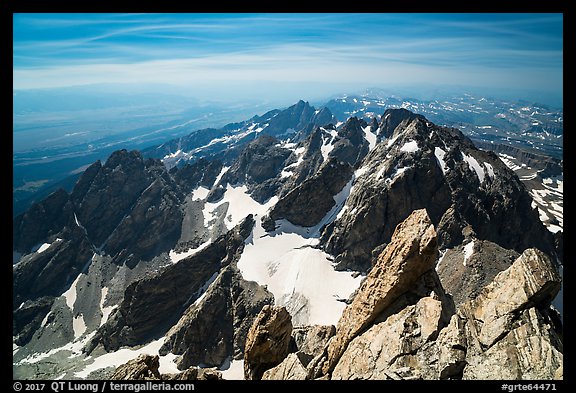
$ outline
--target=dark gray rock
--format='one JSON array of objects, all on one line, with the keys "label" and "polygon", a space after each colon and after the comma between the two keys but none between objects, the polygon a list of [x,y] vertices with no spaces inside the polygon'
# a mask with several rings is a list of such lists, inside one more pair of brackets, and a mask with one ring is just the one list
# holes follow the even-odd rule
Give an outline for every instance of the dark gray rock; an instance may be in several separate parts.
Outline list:
[{"label": "dark gray rock", "polygon": [[[324,132],[320,127],[316,127],[311,133],[307,134],[307,137],[297,146],[300,148],[304,147],[304,150],[300,164],[293,170],[293,174],[286,182],[278,194],[282,196],[286,194],[309,178],[315,175],[324,161],[321,151],[321,147],[323,143],[323,137]],[[286,166],[297,163],[298,161],[297,155],[293,153],[286,162]]]},{"label": "dark gray rock", "polygon": [[143,192],[155,180],[146,172],[144,161],[141,154],[137,151],[128,152],[124,149],[113,153],[94,177],[88,189],[81,200],[75,201],[76,214],[79,221],[87,230],[88,235],[95,245],[99,246],[104,243],[107,238],[121,221]]},{"label": "dark gray rock", "polygon": [[58,296],[64,292],[74,280],[89,264],[93,255],[92,247],[81,228],[74,226],[70,229],[66,228],[63,232],[58,234],[59,240],[54,237],[51,246],[41,253],[33,253],[25,257],[13,268],[13,305],[16,309],[21,303],[29,299],[33,299],[43,296]]},{"label": "dark gray rock", "polygon": [[398,109],[387,109],[382,116],[381,119],[377,135],[378,140],[389,138],[392,136],[395,130],[400,124],[404,122],[404,126],[410,122],[415,119],[425,120],[424,116],[414,113],[403,108]]},{"label": "dark gray rock", "polygon": [[334,143],[334,148],[328,155],[354,166],[365,157],[369,150],[369,145],[364,136],[363,126],[364,127],[368,126],[364,120],[359,120],[355,117],[351,117],[340,129],[338,132],[339,140]]},{"label": "dark gray rock", "polygon": [[54,301],[53,297],[46,296],[33,300],[29,300],[23,303],[22,306],[17,309],[13,312],[13,327],[12,334],[17,345],[22,346],[29,342],[36,330],[40,327],[41,323],[50,310]]},{"label": "dark gray rock", "polygon": [[124,345],[135,345],[144,343],[154,335],[163,334],[175,323],[181,314],[199,295],[198,290],[207,282],[209,278],[222,268],[238,258],[244,246],[244,241],[250,233],[254,222],[252,216],[248,216],[243,222],[204,249],[193,255],[133,283],[129,285],[124,294],[124,298],[118,309],[113,312],[107,322],[98,331],[87,347],[89,354],[99,343],[108,351],[116,350]]},{"label": "dark gray rock", "polygon": [[73,322],[74,314],[68,306],[64,297],[53,298],[51,306],[47,313],[32,333],[31,337],[17,353],[18,357],[15,356],[15,362],[22,359],[28,354],[47,352],[55,348],[63,346],[72,341],[75,337],[73,326]]},{"label": "dark gray rock", "polygon": [[220,184],[213,188],[211,190],[207,196],[206,201],[212,203],[218,202],[218,201],[222,199],[225,193],[226,189]]},{"label": "dark gray rock", "polygon": [[81,202],[90,188],[94,179],[100,171],[102,167],[101,161],[99,160],[92,164],[83,172],[81,176],[76,183],[73,190],[71,195],[71,199],[76,206],[79,206]]},{"label": "dark gray rock", "polygon": [[49,237],[58,234],[70,220],[73,214],[72,205],[68,193],[62,189],[58,189],[43,200],[34,204],[24,213],[16,217],[13,221],[13,249],[22,253],[26,253],[30,252],[32,247],[43,241]]},{"label": "dark gray rock", "polygon": [[349,164],[332,159],[322,166],[318,174],[306,180],[302,184],[291,191],[277,202],[268,216],[273,220],[277,220],[285,218],[294,224],[309,227],[316,225],[330,210],[335,204],[334,195],[341,191],[351,178],[353,170]]},{"label": "dark gray rock", "polygon": [[318,111],[312,118],[310,123],[314,125],[324,126],[336,122],[336,119],[330,110],[326,107],[322,107]]},{"label": "dark gray rock", "polygon": [[201,158],[193,164],[187,164],[180,168],[174,167],[170,172],[173,176],[174,180],[185,193],[189,193],[198,186],[202,186],[209,189],[213,186],[215,181],[223,166],[221,161],[217,160],[210,160],[203,158]]},{"label": "dark gray rock", "polygon": [[229,183],[233,185],[240,184],[247,184],[252,192],[252,196],[261,203],[273,196],[281,184],[270,180],[272,180],[277,177],[285,166],[285,162],[291,154],[290,150],[277,146],[279,141],[274,137],[264,134],[247,146],[229,170],[222,177],[221,184]]},{"label": "dark gray rock", "polygon": [[110,235],[105,246],[106,252],[115,256],[114,261],[119,264],[125,263],[132,268],[141,258],[149,259],[171,248],[179,238],[183,215],[180,206],[180,200],[171,183],[159,177],[142,193],[128,215],[126,215]]},{"label": "dark gray rock", "polygon": [[438,274],[445,290],[452,295],[454,301],[457,306],[465,302],[477,297],[481,289],[490,283],[498,273],[505,270],[510,267],[520,254],[513,250],[507,250],[491,242],[475,240],[473,244],[473,252],[468,259],[464,262],[465,254],[463,250],[464,246],[458,246],[454,248],[446,250],[441,262],[437,268]]},{"label": "dark gray rock", "polygon": [[202,364],[209,366],[221,366],[228,358],[242,358],[247,332],[253,321],[264,305],[273,303],[273,296],[266,290],[255,283],[245,281],[236,267],[232,264],[224,268],[207,290],[201,299],[189,307],[177,323],[167,334],[167,338],[159,353],[164,354],[171,352],[180,356],[177,363],[179,369],[185,369],[193,365]]}]

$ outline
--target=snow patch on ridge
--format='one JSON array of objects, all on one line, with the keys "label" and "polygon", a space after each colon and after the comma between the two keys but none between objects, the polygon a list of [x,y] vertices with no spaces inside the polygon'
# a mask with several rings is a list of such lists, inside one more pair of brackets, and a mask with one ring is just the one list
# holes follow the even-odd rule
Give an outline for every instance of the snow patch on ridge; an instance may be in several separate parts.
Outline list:
[{"label": "snow patch on ridge", "polygon": [[390,148],[395,142],[398,138],[399,135],[398,135],[394,136],[395,137],[389,139],[386,144],[386,148]]},{"label": "snow patch on ridge", "polygon": [[470,155],[466,155],[465,153],[461,153],[464,161],[466,161],[470,169],[471,170],[475,172],[480,181],[480,183],[483,183],[485,177],[485,173],[483,168],[474,157]]},{"label": "snow patch on ridge", "polygon": [[[334,130],[326,130],[323,128],[320,129],[325,132],[322,135],[322,137],[323,143],[320,149],[321,149],[321,153],[323,157],[323,159],[325,162],[328,158],[329,153],[333,150],[334,146],[333,142],[334,142],[335,137],[337,136],[337,132]],[[326,133],[329,133],[329,136],[326,135]]]},{"label": "snow patch on ridge", "polygon": [[487,162],[484,162],[484,166],[486,167],[488,174],[488,176],[492,179],[496,178],[495,177],[495,174],[493,168],[491,164]]},{"label": "snow patch on ridge", "polygon": [[369,151],[372,151],[376,145],[377,141],[377,137],[375,133],[371,132],[371,126],[369,125],[363,128],[365,141],[366,140],[368,142],[369,146]]},{"label": "snow patch on ridge", "polygon": [[501,153],[498,154],[498,155],[501,161],[509,168],[514,171],[516,171],[522,167],[514,163],[515,158],[511,156]]},{"label": "snow patch on ridge", "polygon": [[228,166],[224,166],[221,170],[217,177],[216,178],[214,182],[214,185],[217,185],[220,181],[224,174],[228,171],[230,167]]},{"label": "snow patch on ridge", "polygon": [[66,291],[61,295],[65,297],[66,303],[70,309],[71,310],[73,311],[74,304],[76,300],[77,296],[76,287],[78,283],[79,279],[84,275],[81,272],[76,278],[67,291]]},{"label": "snow patch on ridge", "polygon": [[463,247],[464,255],[463,265],[466,266],[468,266],[466,264],[470,257],[473,255],[474,251],[474,240],[473,240],[467,244]]},{"label": "snow patch on ridge", "polygon": [[44,243],[37,249],[36,253],[41,253],[48,249],[51,245],[51,243]]},{"label": "snow patch on ridge", "polygon": [[83,335],[87,328],[83,316],[83,314],[79,314],[78,316],[74,317],[73,321],[73,325],[74,337],[76,339]]},{"label": "snow patch on ridge", "polygon": [[183,259],[193,255],[207,247],[211,242],[211,238],[205,242],[201,244],[197,247],[195,248],[191,248],[186,251],[179,253],[175,252],[174,250],[170,250],[169,255],[169,256],[171,260],[174,264],[178,262]]},{"label": "snow patch on ridge", "polygon": [[204,222],[206,227],[209,227],[216,214],[216,209],[222,205],[227,204],[226,213],[224,222],[228,230],[231,229],[242,221],[248,214],[263,215],[272,206],[277,202],[278,198],[277,196],[272,197],[267,203],[261,204],[256,201],[248,194],[246,184],[239,187],[233,187],[228,183],[223,197],[220,201],[213,203],[206,203],[203,210]]},{"label": "snow patch on ridge", "polygon": [[103,287],[101,290],[100,309],[102,313],[102,317],[100,322],[100,326],[102,326],[108,320],[109,316],[113,310],[113,309],[117,307],[118,306],[107,306],[105,307],[104,305],[108,291],[108,287]]},{"label": "snow patch on ridge", "polygon": [[215,272],[198,290],[196,294],[198,296],[194,303],[196,305],[200,303],[204,298],[206,294],[206,292],[210,286],[216,279],[218,276],[219,272]]},{"label": "snow patch on ridge", "polygon": [[406,142],[400,149],[400,151],[404,152],[413,153],[419,150],[419,148],[417,142],[413,140]]},{"label": "snow patch on ridge", "polygon": [[445,155],[446,154],[444,150],[438,147],[435,147],[435,151],[434,153],[440,167],[445,176],[449,169],[444,159]]}]

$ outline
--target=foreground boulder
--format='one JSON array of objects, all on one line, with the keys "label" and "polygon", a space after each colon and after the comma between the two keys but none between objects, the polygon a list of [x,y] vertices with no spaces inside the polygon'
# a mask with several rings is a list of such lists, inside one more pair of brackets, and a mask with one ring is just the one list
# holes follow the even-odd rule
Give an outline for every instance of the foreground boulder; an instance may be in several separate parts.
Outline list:
[{"label": "foreground boulder", "polygon": [[442,328],[442,303],[432,297],[423,297],[417,304],[409,306],[370,327],[351,341],[333,369],[330,379],[537,379],[542,380],[561,379],[563,375],[563,346],[559,319],[549,305],[560,289],[560,278],[554,266],[546,255],[536,249],[528,249],[506,270],[498,274],[490,284],[486,286],[474,300],[463,303],[452,317],[448,326]]},{"label": "foreground boulder", "polygon": [[563,365],[562,340],[559,332],[559,322],[550,308],[550,304],[560,289],[561,279],[555,267],[545,254],[535,249],[528,249],[518,258],[510,268],[498,274],[492,283],[485,287],[476,299],[461,305],[457,314],[466,321],[465,332],[468,344],[466,361],[468,365],[464,370],[463,379],[555,379],[561,377]]},{"label": "foreground boulder", "polygon": [[410,289],[421,275],[433,268],[438,254],[435,230],[425,210],[421,209],[413,212],[405,221],[398,225],[390,243],[380,255],[375,265],[361,286],[354,300],[344,311],[338,323],[335,337],[331,340],[327,350],[327,361],[323,368],[324,375],[333,370],[336,364],[352,339],[365,329],[388,307],[401,295]]},{"label": "foreground boulder", "polygon": [[117,368],[110,378],[113,380],[160,380],[159,365],[159,356],[154,356],[145,354],[141,354],[135,359],[131,360]]},{"label": "foreground boulder", "polygon": [[291,352],[279,365],[264,372],[262,380],[305,380],[309,378],[309,367],[314,359],[318,359],[324,352],[324,350],[330,338],[334,336],[336,330],[333,325],[315,325],[311,326],[299,326],[294,328],[292,332],[292,339]]},{"label": "foreground boulder", "polygon": [[118,367],[109,379],[114,380],[222,380],[222,373],[213,369],[208,369],[196,367],[191,367],[180,373],[174,374],[159,374],[159,355],[153,355],[143,354]]},{"label": "foreground boulder", "polygon": [[254,321],[248,333],[246,340],[244,360],[244,371],[246,379],[254,379],[259,380],[265,371],[279,364],[288,354],[291,337],[292,327],[291,317],[287,310],[283,307],[265,305]]}]

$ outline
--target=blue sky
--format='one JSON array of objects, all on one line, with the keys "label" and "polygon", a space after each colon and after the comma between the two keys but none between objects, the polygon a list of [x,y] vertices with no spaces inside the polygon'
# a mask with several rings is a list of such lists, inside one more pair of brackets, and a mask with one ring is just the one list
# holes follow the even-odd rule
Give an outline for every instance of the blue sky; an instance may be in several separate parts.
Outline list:
[{"label": "blue sky", "polygon": [[239,100],[243,94],[331,94],[363,88],[425,84],[540,91],[544,93],[562,95],[563,62],[563,14],[14,14],[14,89],[40,88],[105,83],[167,83],[192,89],[199,94],[227,94]]}]

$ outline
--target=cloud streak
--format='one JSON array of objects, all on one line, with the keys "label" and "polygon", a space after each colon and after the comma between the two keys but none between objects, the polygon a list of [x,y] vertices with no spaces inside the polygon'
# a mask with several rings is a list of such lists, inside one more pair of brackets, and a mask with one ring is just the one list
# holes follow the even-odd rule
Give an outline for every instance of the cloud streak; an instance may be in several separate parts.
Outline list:
[{"label": "cloud streak", "polygon": [[309,14],[238,15],[184,14],[105,14],[35,15],[14,15],[14,89],[98,83],[129,82],[187,83],[192,85],[223,84],[251,85],[263,82],[326,84],[333,83],[337,92],[339,83],[368,85],[427,82],[504,87],[540,89],[561,89],[563,62],[562,15],[552,14],[501,15],[483,14]]}]

